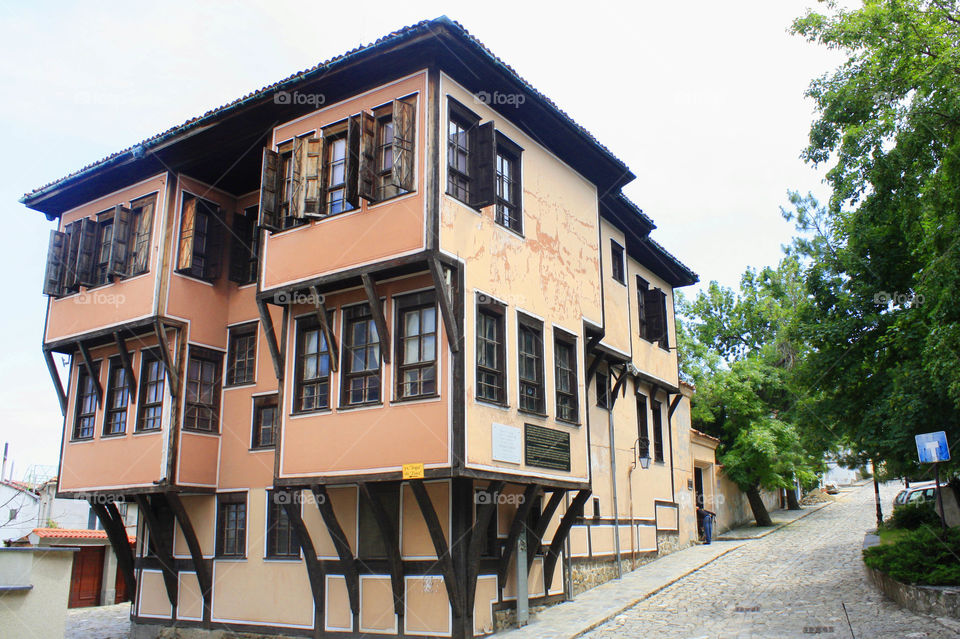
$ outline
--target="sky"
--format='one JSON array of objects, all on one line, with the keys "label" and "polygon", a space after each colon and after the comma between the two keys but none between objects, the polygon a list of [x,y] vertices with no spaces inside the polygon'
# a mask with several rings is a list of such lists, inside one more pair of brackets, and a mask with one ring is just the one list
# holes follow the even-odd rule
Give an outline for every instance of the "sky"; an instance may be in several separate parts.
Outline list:
[{"label": "sky", "polygon": [[193,1],[72,3],[0,1],[0,139],[5,147],[0,159],[0,211],[9,231],[0,235],[0,267],[7,275],[0,331],[0,444],[9,441],[16,479],[32,466],[57,464],[63,419],[40,351],[46,306],[41,287],[51,222],[16,201],[24,193],[217,106],[417,21],[446,15],[459,22],[623,160],[638,177],[623,190],[658,224],[652,236],[701,276],[701,284],[684,290],[689,295],[711,280],[735,287],[744,268],[776,265],[793,229],[779,214],[790,189],[824,196],[823,173],[799,159],[816,112],[804,93],[810,81],[842,63],[840,55],[787,33],[790,23],[816,0],[762,0],[611,3],[593,0],[587,10],[571,3],[489,2],[467,5],[419,0],[356,3],[260,1],[237,2]]}]

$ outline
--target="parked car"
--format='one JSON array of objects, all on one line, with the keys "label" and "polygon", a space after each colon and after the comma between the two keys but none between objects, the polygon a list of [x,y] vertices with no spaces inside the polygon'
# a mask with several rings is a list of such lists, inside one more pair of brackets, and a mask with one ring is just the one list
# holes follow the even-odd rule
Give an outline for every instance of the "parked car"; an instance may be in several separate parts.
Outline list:
[{"label": "parked car", "polygon": [[[912,485],[910,488],[900,491],[894,499],[893,503],[894,507],[908,503],[912,503],[924,501],[931,501],[936,499],[936,482],[924,482],[924,483]],[[941,489],[946,488],[946,484],[940,483]]]},{"label": "parked car", "polygon": [[831,495],[835,495],[839,493],[839,488],[837,482],[826,482],[823,487],[823,489],[826,493]]}]

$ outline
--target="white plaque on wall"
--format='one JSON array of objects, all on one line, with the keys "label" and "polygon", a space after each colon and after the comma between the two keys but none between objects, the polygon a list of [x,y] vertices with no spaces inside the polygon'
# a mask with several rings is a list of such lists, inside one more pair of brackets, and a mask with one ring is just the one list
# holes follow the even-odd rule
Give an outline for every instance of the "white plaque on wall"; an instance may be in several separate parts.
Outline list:
[{"label": "white plaque on wall", "polygon": [[520,464],[522,460],[522,429],[520,428],[497,423],[492,423],[492,456],[493,460],[506,462],[516,464]]}]

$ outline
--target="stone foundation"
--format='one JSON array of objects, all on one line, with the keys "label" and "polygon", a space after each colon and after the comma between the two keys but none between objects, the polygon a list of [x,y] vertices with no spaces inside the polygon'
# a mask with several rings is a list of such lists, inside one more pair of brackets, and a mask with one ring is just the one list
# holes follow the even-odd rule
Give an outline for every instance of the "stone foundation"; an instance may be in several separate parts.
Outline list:
[{"label": "stone foundation", "polygon": [[897,581],[881,571],[864,566],[868,579],[882,592],[888,597],[903,607],[917,613],[956,619],[960,619],[960,587],[954,586],[926,586],[905,584]]}]

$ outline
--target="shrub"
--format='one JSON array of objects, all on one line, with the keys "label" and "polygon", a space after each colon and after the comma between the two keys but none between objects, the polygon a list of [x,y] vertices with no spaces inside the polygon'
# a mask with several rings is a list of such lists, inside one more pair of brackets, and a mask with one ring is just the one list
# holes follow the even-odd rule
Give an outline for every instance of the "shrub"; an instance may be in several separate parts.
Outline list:
[{"label": "shrub", "polygon": [[914,530],[924,526],[930,526],[935,527],[940,526],[940,519],[933,502],[929,501],[919,501],[896,506],[890,518],[885,523],[888,528]]},{"label": "shrub", "polygon": [[930,585],[960,585],[960,529],[955,528],[943,531],[938,528],[929,528],[925,527],[905,534],[894,543],[867,548],[863,551],[864,561],[868,567],[885,573],[894,579],[904,583]]}]

